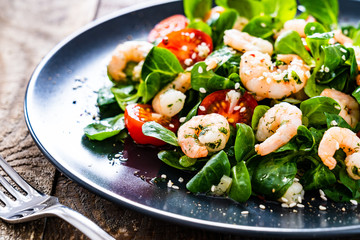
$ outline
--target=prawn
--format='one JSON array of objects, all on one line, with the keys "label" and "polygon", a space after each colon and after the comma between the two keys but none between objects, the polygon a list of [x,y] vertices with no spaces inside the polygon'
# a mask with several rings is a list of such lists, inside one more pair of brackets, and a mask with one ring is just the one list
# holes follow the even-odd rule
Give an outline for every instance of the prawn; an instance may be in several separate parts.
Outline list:
[{"label": "prawn", "polygon": [[[126,78],[126,74],[124,71],[128,62],[134,62],[139,63],[141,66],[146,56],[152,48],[153,46],[152,44],[145,41],[128,41],[118,45],[114,51],[111,59],[108,65],[108,73],[114,81],[124,81]],[[133,75],[140,75],[135,72]],[[135,67],[136,72],[138,68]]]},{"label": "prawn", "polygon": [[300,109],[295,106],[285,102],[280,103],[275,105],[271,108],[260,118],[256,135],[256,139],[259,141],[263,141],[262,143],[255,145],[256,152],[262,156],[266,155],[274,151],[288,142],[297,134],[297,129],[302,123],[302,113]]},{"label": "prawn", "polygon": [[277,33],[274,36],[275,39],[281,35],[283,33],[287,31],[295,31],[299,34],[301,38],[305,38],[306,36],[305,32],[304,31],[305,27],[308,22],[304,19],[291,19],[293,20],[289,20],[284,23],[283,29],[282,29]]},{"label": "prawn", "polygon": [[230,127],[228,122],[226,118],[222,115],[215,113],[195,116],[181,126],[178,131],[178,142],[182,150],[188,157],[193,158],[198,158],[205,157],[211,152],[216,152],[224,149],[227,142],[230,136]]},{"label": "prawn", "polygon": [[329,97],[335,100],[340,104],[341,110],[339,114],[350,126],[354,128],[357,124],[359,122],[360,114],[359,109],[359,105],[356,100],[347,94],[341,92],[334,89],[325,89],[321,92],[320,96],[324,96]]},{"label": "prawn", "polygon": [[359,180],[360,178],[360,152],[356,152],[346,157],[345,162],[347,172],[350,177],[355,180]]},{"label": "prawn", "polygon": [[[350,129],[338,127],[332,127],[325,132],[320,142],[318,150],[318,154],[325,166],[327,166],[330,170],[334,169],[337,163],[336,159],[333,156],[337,150],[341,148],[345,152],[347,156],[351,155],[356,152],[359,152],[360,148],[360,138],[352,131]],[[353,159],[352,157],[348,160],[348,164],[353,164]]]},{"label": "prawn", "polygon": [[166,116],[171,117],[175,115],[180,112],[184,105],[186,97],[184,93],[191,87],[191,75],[189,71],[185,73],[181,73],[176,77],[174,81],[165,86],[161,91],[157,93],[152,102],[152,106],[154,110],[158,113]]},{"label": "prawn", "polygon": [[265,98],[280,99],[302,90],[310,76],[309,68],[300,57],[294,54],[281,54],[277,55],[277,60],[279,60],[282,65],[276,66],[278,64],[273,64],[271,60],[271,55],[257,51],[244,52],[240,62],[240,77],[242,82],[247,90],[255,94],[259,100]]},{"label": "prawn", "polygon": [[269,41],[256,37],[252,36],[245,32],[242,32],[238,30],[234,29],[228,29],[230,30],[225,30],[224,35],[224,44],[229,46],[237,50],[242,52],[251,51],[258,51],[270,54],[271,55],[273,51],[273,46]]}]

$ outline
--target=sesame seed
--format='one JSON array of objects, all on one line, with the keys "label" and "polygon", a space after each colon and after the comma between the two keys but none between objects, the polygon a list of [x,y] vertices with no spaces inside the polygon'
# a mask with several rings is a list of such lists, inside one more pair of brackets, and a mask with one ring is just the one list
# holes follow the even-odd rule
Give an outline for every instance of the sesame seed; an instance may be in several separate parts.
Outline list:
[{"label": "sesame seed", "polygon": [[327,66],[326,68],[325,66],[324,71],[328,73],[330,70]]},{"label": "sesame seed", "polygon": [[203,106],[199,106],[199,108],[201,111],[205,111],[207,109]]},{"label": "sesame seed", "polygon": [[162,174],[161,177],[162,179],[166,179],[168,177],[164,174]]},{"label": "sesame seed", "polygon": [[248,215],[249,213],[249,211],[242,211],[241,214],[244,215]]},{"label": "sesame seed", "polygon": [[201,73],[199,74],[203,73],[203,68],[201,67],[198,68],[198,73]]},{"label": "sesame seed", "polygon": [[195,59],[197,54],[194,52],[191,56],[192,59]]},{"label": "sesame seed", "polygon": [[169,126],[170,128],[174,128],[175,127],[173,123],[172,125],[170,122]]},{"label": "sesame seed", "polygon": [[344,213],[346,210],[346,208],[344,207],[341,209]]},{"label": "sesame seed", "polygon": [[345,62],[346,60],[346,59],[345,55],[342,55],[342,58]]},{"label": "sesame seed", "polygon": [[[336,121],[334,120],[333,120],[330,122],[331,126],[337,126],[338,125]],[[336,108],[336,107],[335,106],[335,108]]]},{"label": "sesame seed", "polygon": [[351,199],[350,202],[350,203],[354,205],[358,205],[358,202],[355,200]]},{"label": "sesame seed", "polygon": [[265,28],[266,26],[266,24],[264,23],[259,24],[261,25],[261,27]]},{"label": "sesame seed", "polygon": [[235,106],[234,109],[234,111],[236,111],[240,109],[242,107],[238,106]]},{"label": "sesame seed", "polygon": [[281,201],[284,203],[287,203],[288,201],[288,199],[284,197],[281,197]]},{"label": "sesame seed", "polygon": [[174,185],[170,186],[174,189],[178,190],[180,188],[178,186]]},{"label": "sesame seed", "polygon": [[348,52],[345,50],[347,49],[342,48],[340,48],[340,51],[344,53]]},{"label": "sesame seed", "polygon": [[184,60],[184,64],[188,66],[190,66],[193,62],[193,60],[189,58],[188,58]]},{"label": "sesame seed", "polygon": [[212,185],[211,190],[211,192],[214,192],[216,187],[215,185]]},{"label": "sesame seed", "polygon": [[186,121],[186,117],[181,117],[179,120],[180,123],[182,123]]},{"label": "sesame seed", "polygon": [[293,202],[289,204],[290,209],[291,208],[296,206],[296,202]]},{"label": "sesame seed", "polygon": [[113,156],[116,158],[120,158],[121,155],[118,153]]},{"label": "sesame seed", "polygon": [[206,93],[207,92],[205,88],[201,87],[200,89],[199,87],[199,91],[202,93]]},{"label": "sesame seed", "polygon": [[300,196],[298,196],[298,199],[297,199],[299,203],[302,203],[302,197]]},{"label": "sesame seed", "polygon": [[294,182],[299,182],[299,179],[295,177],[294,180]]},{"label": "sesame seed", "polygon": [[184,44],[181,48],[183,51],[187,51],[188,49],[189,48],[185,45]]},{"label": "sesame seed", "polygon": [[302,208],[306,207],[302,204],[298,203],[297,206],[297,207]]},{"label": "sesame seed", "polygon": [[325,196],[325,194],[322,189],[319,189],[320,196]]},{"label": "sesame seed", "polygon": [[295,213],[299,212],[295,209],[293,209],[293,212]]},{"label": "sesame seed", "polygon": [[326,210],[326,207],[321,205],[319,206],[319,210],[323,211]]},{"label": "sesame seed", "polygon": [[239,89],[240,87],[240,83],[235,83],[235,89]]},{"label": "sesame seed", "polygon": [[261,209],[265,210],[267,208],[263,205],[261,204],[259,205],[260,209]]},{"label": "sesame seed", "polygon": [[327,201],[327,198],[323,195],[319,196],[325,201]]},{"label": "sesame seed", "polygon": [[195,37],[195,33],[191,32],[193,33],[190,33],[190,38],[194,38]]},{"label": "sesame seed", "polygon": [[309,29],[312,31],[314,31],[316,29],[315,26],[313,26]]},{"label": "sesame seed", "polygon": [[282,203],[281,206],[283,208],[289,208],[289,205],[285,203]]},{"label": "sesame seed", "polygon": [[178,180],[181,184],[184,180],[181,176]]},{"label": "sesame seed", "polygon": [[167,187],[172,187],[173,185],[173,183],[170,179],[167,184]]},{"label": "sesame seed", "polygon": [[246,111],[246,107],[242,107],[239,112],[241,113]]}]

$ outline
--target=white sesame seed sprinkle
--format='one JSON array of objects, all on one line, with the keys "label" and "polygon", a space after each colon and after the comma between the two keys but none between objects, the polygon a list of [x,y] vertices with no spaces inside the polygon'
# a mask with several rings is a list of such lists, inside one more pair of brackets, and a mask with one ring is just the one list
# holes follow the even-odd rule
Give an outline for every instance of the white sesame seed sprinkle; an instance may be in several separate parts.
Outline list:
[{"label": "white sesame seed sprinkle", "polygon": [[299,179],[295,177],[294,180],[294,182],[299,182]]},{"label": "white sesame seed sprinkle", "polygon": [[175,127],[173,123],[172,125],[170,122],[169,126],[170,128],[174,128]]},{"label": "white sesame seed sprinkle", "polygon": [[281,206],[283,208],[289,208],[289,205],[286,203],[282,203]]},{"label": "white sesame seed sprinkle", "polygon": [[297,203],[295,202],[293,202],[289,204],[290,209],[291,208],[295,207]]},{"label": "white sesame seed sprinkle", "polygon": [[241,113],[246,111],[246,107],[242,107],[239,112]]},{"label": "white sesame seed sprinkle", "polygon": [[297,201],[298,199],[298,203],[302,203],[302,197],[300,196],[299,195]]},{"label": "white sesame seed sprinkle", "polygon": [[240,83],[236,82],[238,83],[235,83],[235,89],[239,89],[240,87]]},{"label": "white sesame seed sprinkle", "polygon": [[179,177],[178,182],[182,183],[184,180],[182,177]]},{"label": "white sesame seed sprinkle", "polygon": [[266,208],[262,203],[261,205],[260,203],[259,208],[265,210]]},{"label": "white sesame seed sprinkle", "polygon": [[164,174],[162,174],[161,177],[162,179],[166,179],[168,177]]},{"label": "white sesame seed sprinkle", "polygon": [[201,73],[199,74],[203,73],[203,68],[201,67],[198,68],[198,73]]},{"label": "white sesame seed sprinkle", "polygon": [[351,199],[350,202],[350,203],[354,205],[358,205],[358,202],[355,200]]},{"label": "white sesame seed sprinkle", "polygon": [[170,179],[167,184],[167,187],[172,187],[173,185],[173,183]]},{"label": "white sesame seed sprinkle", "polygon": [[297,207],[302,208],[306,207],[303,205],[304,204],[299,203],[298,202]]},{"label": "white sesame seed sprinkle", "polygon": [[325,206],[320,205],[319,208],[319,210],[324,211],[327,209]]},{"label": "white sesame seed sprinkle", "polygon": [[207,109],[203,106],[199,106],[199,108],[201,111],[205,111]]},{"label": "white sesame seed sprinkle", "polygon": [[264,23],[259,24],[261,25],[261,27],[265,28],[266,26],[266,24]]},{"label": "white sesame seed sprinkle", "polygon": [[327,74],[330,70],[328,67],[325,67],[324,70]]},{"label": "white sesame seed sprinkle", "polygon": [[340,51],[344,53],[348,52],[345,50],[347,49],[342,48],[340,48]]},{"label": "white sesame seed sprinkle", "polygon": [[346,60],[346,59],[345,55],[342,55],[342,58],[345,62]]},{"label": "white sesame seed sprinkle", "polygon": [[181,117],[179,120],[180,123],[182,123],[186,121],[186,117]]},{"label": "white sesame seed sprinkle", "polygon": [[205,88],[201,87],[200,89],[199,87],[199,91],[202,93],[206,93],[207,92]]},{"label": "white sesame seed sprinkle", "polygon": [[174,185],[170,186],[174,189],[178,190],[180,188],[178,186]]},{"label": "white sesame seed sprinkle", "polygon": [[314,31],[316,29],[315,26],[313,26],[309,29],[312,31]]},{"label": "white sesame seed sprinkle", "polygon": [[288,201],[288,199],[284,197],[281,197],[281,201],[284,203],[287,203]]},{"label": "white sesame seed sprinkle", "polygon": [[322,200],[323,199],[324,201],[328,201],[327,200],[326,196],[322,195],[320,196]]},{"label": "white sesame seed sprinkle", "polygon": [[242,211],[241,214],[244,215],[248,215],[249,213],[249,211]]},{"label": "white sesame seed sprinkle", "polygon": [[319,189],[320,196],[325,196],[325,194],[322,189]]}]

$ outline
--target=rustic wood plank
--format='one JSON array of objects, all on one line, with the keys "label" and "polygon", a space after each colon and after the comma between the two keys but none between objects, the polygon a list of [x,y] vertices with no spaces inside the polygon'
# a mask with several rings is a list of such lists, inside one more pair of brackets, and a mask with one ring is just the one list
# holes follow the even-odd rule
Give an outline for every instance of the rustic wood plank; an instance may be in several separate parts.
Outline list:
[{"label": "rustic wood plank", "polygon": [[[28,181],[40,190],[50,194],[56,169],[48,162],[35,145],[26,127],[23,116],[23,104],[26,86],[32,72],[43,56],[58,42],[67,35],[90,21],[94,17],[99,0],[74,1],[70,0],[56,1],[35,0],[31,1],[13,0],[1,0],[0,5],[0,105],[0,154]],[[0,227],[0,239],[40,239],[43,234],[45,220],[39,220],[28,224],[9,225],[1,222]]]}]

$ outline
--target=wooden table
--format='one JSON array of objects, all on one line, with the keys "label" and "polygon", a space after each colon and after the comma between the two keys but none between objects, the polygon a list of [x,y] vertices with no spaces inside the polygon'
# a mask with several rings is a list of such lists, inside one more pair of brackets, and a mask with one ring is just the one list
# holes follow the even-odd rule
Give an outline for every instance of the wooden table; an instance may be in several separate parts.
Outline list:
[{"label": "wooden table", "polygon": [[[56,170],[37,148],[28,131],[24,121],[23,112],[23,103],[26,87],[33,70],[49,50],[65,37],[94,19],[98,18],[111,12],[147,0],[63,0],[59,1],[33,0],[0,0],[0,123],[0,154],[29,182],[35,187],[43,192],[57,196],[62,203],[76,210],[90,218],[117,239],[233,239],[237,238],[250,239],[246,237],[235,236],[189,228],[156,219],[122,207],[95,195],[68,179]],[[22,224],[13,225],[0,222],[0,239],[82,239],[86,238],[83,234],[59,218],[49,218]]]}]

